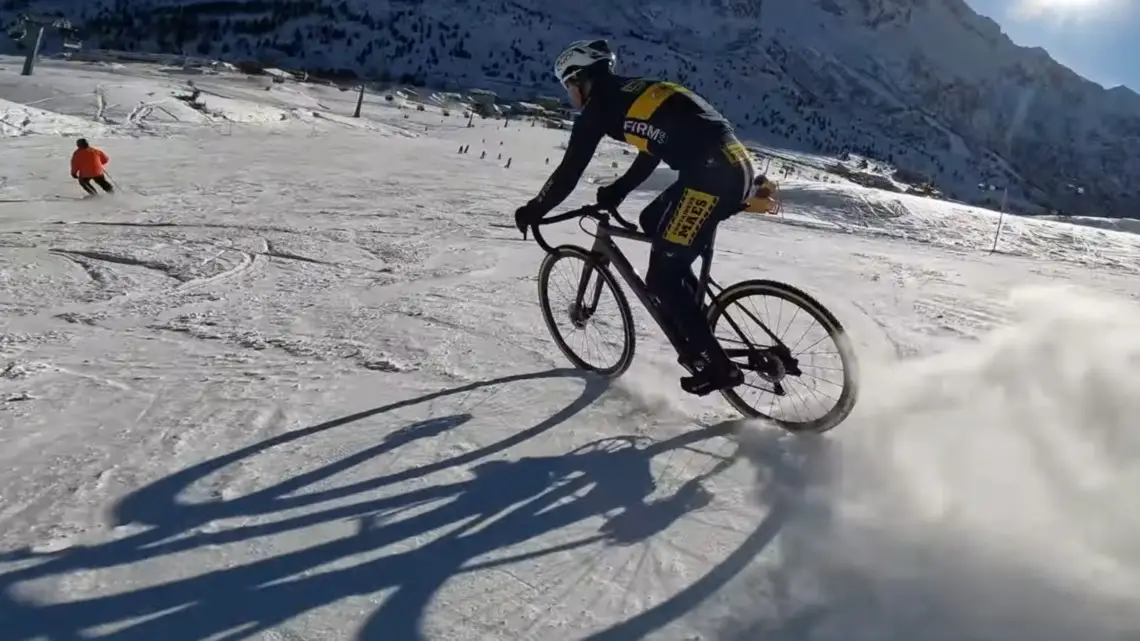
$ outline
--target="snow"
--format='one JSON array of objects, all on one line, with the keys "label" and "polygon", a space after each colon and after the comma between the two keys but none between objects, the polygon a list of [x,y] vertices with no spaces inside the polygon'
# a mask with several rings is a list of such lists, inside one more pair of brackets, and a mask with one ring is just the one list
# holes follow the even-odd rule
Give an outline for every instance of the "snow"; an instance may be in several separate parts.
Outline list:
[{"label": "snow", "polygon": [[[764,277],[793,283],[816,295],[848,328],[862,360],[864,393],[849,420],[822,438],[795,437],[761,424],[739,424],[722,399],[684,397],[673,353],[637,308],[639,353],[631,372],[609,384],[568,369],[542,324],[534,290],[541,251],[514,231],[511,211],[535,193],[560,156],[567,132],[441,112],[400,108],[369,93],[361,120],[350,118],[356,94],[302,83],[258,92],[242,75],[211,75],[206,103],[219,112],[201,120],[115,117],[91,142],[108,152],[120,195],[82,202],[65,172],[72,141],[52,122],[93,116],[87,86],[104,85],[122,115],[184,88],[147,65],[100,69],[61,64],[27,80],[2,79],[0,98],[22,104],[57,92],[52,112],[28,111],[38,134],[5,138],[0,176],[0,618],[5,639],[373,639],[958,640],[1093,641],[1133,638],[1140,632],[1140,521],[1132,505],[1140,480],[1135,363],[1139,356],[1135,235],[1056,222],[1006,217],[998,252],[990,253],[997,213],[836,182],[786,179],[781,216],[739,215],[723,225],[713,272],[723,282]],[[608,142],[588,172],[597,181],[633,158]],[[661,171],[623,209],[635,213],[670,176]],[[549,229],[551,241],[587,243],[577,225]],[[566,206],[589,201],[594,187],[584,183]],[[645,247],[629,247],[634,265],[645,266]]]},{"label": "snow", "polygon": [[4,137],[39,134],[44,135],[85,135],[93,131],[98,132],[101,128],[92,126],[90,121],[4,100],[0,100],[0,136]]}]

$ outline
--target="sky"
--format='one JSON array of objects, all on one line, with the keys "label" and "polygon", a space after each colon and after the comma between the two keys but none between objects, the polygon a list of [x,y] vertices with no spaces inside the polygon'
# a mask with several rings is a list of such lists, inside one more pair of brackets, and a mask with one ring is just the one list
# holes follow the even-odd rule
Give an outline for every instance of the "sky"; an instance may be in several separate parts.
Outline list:
[{"label": "sky", "polygon": [[1136,35],[1140,30],[1140,0],[965,0],[979,13],[995,20],[1015,43],[1024,46],[1041,46],[1055,59],[1082,75],[1109,88],[1123,84],[1140,93],[1140,39]]}]

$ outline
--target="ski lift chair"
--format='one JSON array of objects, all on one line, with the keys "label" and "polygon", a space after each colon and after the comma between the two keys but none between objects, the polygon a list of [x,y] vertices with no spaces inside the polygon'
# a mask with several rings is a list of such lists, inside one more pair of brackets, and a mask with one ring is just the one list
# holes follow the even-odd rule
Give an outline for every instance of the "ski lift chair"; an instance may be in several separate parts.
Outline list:
[{"label": "ski lift chair", "polygon": [[74,30],[61,30],[63,38],[63,48],[71,50],[79,50],[82,46],[82,41],[79,37],[78,33]]}]

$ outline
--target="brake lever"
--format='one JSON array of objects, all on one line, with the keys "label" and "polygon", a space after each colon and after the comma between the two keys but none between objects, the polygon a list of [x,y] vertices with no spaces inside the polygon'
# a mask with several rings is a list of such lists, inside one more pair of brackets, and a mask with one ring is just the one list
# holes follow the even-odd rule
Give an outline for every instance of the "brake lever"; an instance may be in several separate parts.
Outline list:
[{"label": "brake lever", "polygon": [[639,230],[638,226],[622,217],[615,208],[610,208],[607,210],[618,223],[620,225],[628,231],[635,232]]}]

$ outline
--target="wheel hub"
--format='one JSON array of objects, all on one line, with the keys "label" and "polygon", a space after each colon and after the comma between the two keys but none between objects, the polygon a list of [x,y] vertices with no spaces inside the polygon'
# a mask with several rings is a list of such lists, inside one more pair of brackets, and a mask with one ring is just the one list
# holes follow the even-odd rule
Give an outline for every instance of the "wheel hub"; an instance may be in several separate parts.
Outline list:
[{"label": "wheel hub", "polygon": [[779,356],[768,350],[764,350],[758,352],[754,357],[755,360],[753,364],[755,371],[766,381],[770,383],[777,383],[782,380],[787,376],[787,369]]},{"label": "wheel hub", "polygon": [[590,314],[581,306],[576,302],[571,302],[568,307],[568,314],[572,324],[577,329],[583,329],[589,320]]}]

